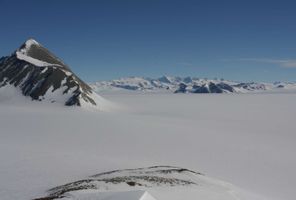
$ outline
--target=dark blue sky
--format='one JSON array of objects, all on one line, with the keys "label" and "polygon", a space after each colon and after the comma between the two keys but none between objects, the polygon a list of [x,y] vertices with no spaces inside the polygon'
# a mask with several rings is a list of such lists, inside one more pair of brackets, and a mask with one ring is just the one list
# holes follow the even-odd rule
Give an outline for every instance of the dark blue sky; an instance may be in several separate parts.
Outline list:
[{"label": "dark blue sky", "polygon": [[49,49],[68,64],[83,79],[89,81],[118,78],[124,76],[146,76],[155,77],[163,75],[195,76],[200,77],[218,77],[235,80],[273,81],[277,80],[296,81],[296,1],[277,1],[243,0],[228,1],[224,0],[209,0],[197,1],[181,0],[177,1],[171,0],[96,0],[52,0],[48,1],[32,0],[20,1],[0,0],[0,55],[8,55],[24,42],[28,38],[32,37]]}]

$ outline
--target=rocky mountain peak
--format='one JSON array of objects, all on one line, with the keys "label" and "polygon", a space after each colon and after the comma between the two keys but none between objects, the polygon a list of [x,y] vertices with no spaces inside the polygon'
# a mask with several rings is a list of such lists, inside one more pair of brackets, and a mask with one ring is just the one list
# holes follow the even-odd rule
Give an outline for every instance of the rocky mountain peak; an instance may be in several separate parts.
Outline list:
[{"label": "rocky mountain peak", "polygon": [[20,46],[20,47],[15,53],[18,59],[23,60],[40,67],[49,66],[53,66],[65,68],[68,70],[70,70],[68,66],[61,61],[61,60],[35,40],[33,39],[28,39],[25,43]]},{"label": "rocky mountain peak", "polygon": [[70,68],[64,62],[35,40],[33,39],[29,39],[18,49],[10,56],[5,57],[0,60],[0,88],[11,85],[20,90],[24,96],[28,96],[32,98],[32,100],[55,102],[59,102],[69,106],[74,105],[80,106],[83,105],[92,105],[97,106],[99,97],[88,85],[72,72]]}]

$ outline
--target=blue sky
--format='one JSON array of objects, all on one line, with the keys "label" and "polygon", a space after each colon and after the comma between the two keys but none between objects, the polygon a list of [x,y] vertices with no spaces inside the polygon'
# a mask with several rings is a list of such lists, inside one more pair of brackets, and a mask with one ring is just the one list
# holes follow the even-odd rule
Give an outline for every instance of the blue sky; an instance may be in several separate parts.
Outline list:
[{"label": "blue sky", "polygon": [[193,1],[187,0],[92,0],[51,0],[45,1],[32,0],[20,1],[0,0],[0,23],[1,27],[0,36],[0,56],[8,55],[18,47],[28,38],[32,37],[49,49],[68,64],[83,79],[87,81],[101,80],[129,76],[141,76],[156,77],[164,75],[194,76],[211,78],[216,77],[234,80],[259,81],[274,81],[278,80],[291,81],[296,81],[296,2],[283,0],[279,1],[241,0],[230,1],[224,0],[197,0]]}]

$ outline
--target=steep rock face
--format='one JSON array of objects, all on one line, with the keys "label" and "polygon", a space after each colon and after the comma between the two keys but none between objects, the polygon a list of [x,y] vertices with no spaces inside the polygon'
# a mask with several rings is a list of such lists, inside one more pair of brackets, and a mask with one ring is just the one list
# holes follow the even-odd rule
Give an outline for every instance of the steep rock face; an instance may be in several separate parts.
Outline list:
[{"label": "steep rock face", "polygon": [[183,83],[181,83],[180,82],[179,87],[174,93],[186,93],[187,92],[186,87],[187,89],[187,85]]},{"label": "steep rock face", "polygon": [[20,89],[23,95],[29,96],[34,100],[40,101],[45,100],[52,102],[60,101],[69,106],[75,105],[80,106],[84,103],[92,105],[97,105],[96,99],[96,95],[89,86],[73,73],[67,65],[33,39],[27,41],[17,50],[10,56],[4,57],[0,59],[0,87],[4,87],[8,85],[12,85]]}]

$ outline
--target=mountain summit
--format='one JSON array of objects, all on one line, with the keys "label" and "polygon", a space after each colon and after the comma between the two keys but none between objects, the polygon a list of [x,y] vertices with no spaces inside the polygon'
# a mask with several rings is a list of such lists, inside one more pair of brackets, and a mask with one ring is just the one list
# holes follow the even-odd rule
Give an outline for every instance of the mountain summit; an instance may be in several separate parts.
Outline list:
[{"label": "mountain summit", "polygon": [[103,99],[92,91],[90,87],[71,71],[71,70],[66,64],[36,41],[33,39],[29,39],[18,49],[10,56],[0,58],[0,87],[13,86],[20,90],[24,96],[29,96],[33,100],[54,102],[58,102],[68,106],[77,105],[77,106],[88,105],[98,106],[99,102]]},{"label": "mountain summit", "polygon": [[40,67],[49,66],[58,66],[62,68],[67,68],[65,69],[70,70],[64,63],[49,51],[33,39],[29,39],[22,45],[21,46],[15,53],[18,59],[26,61]]}]

